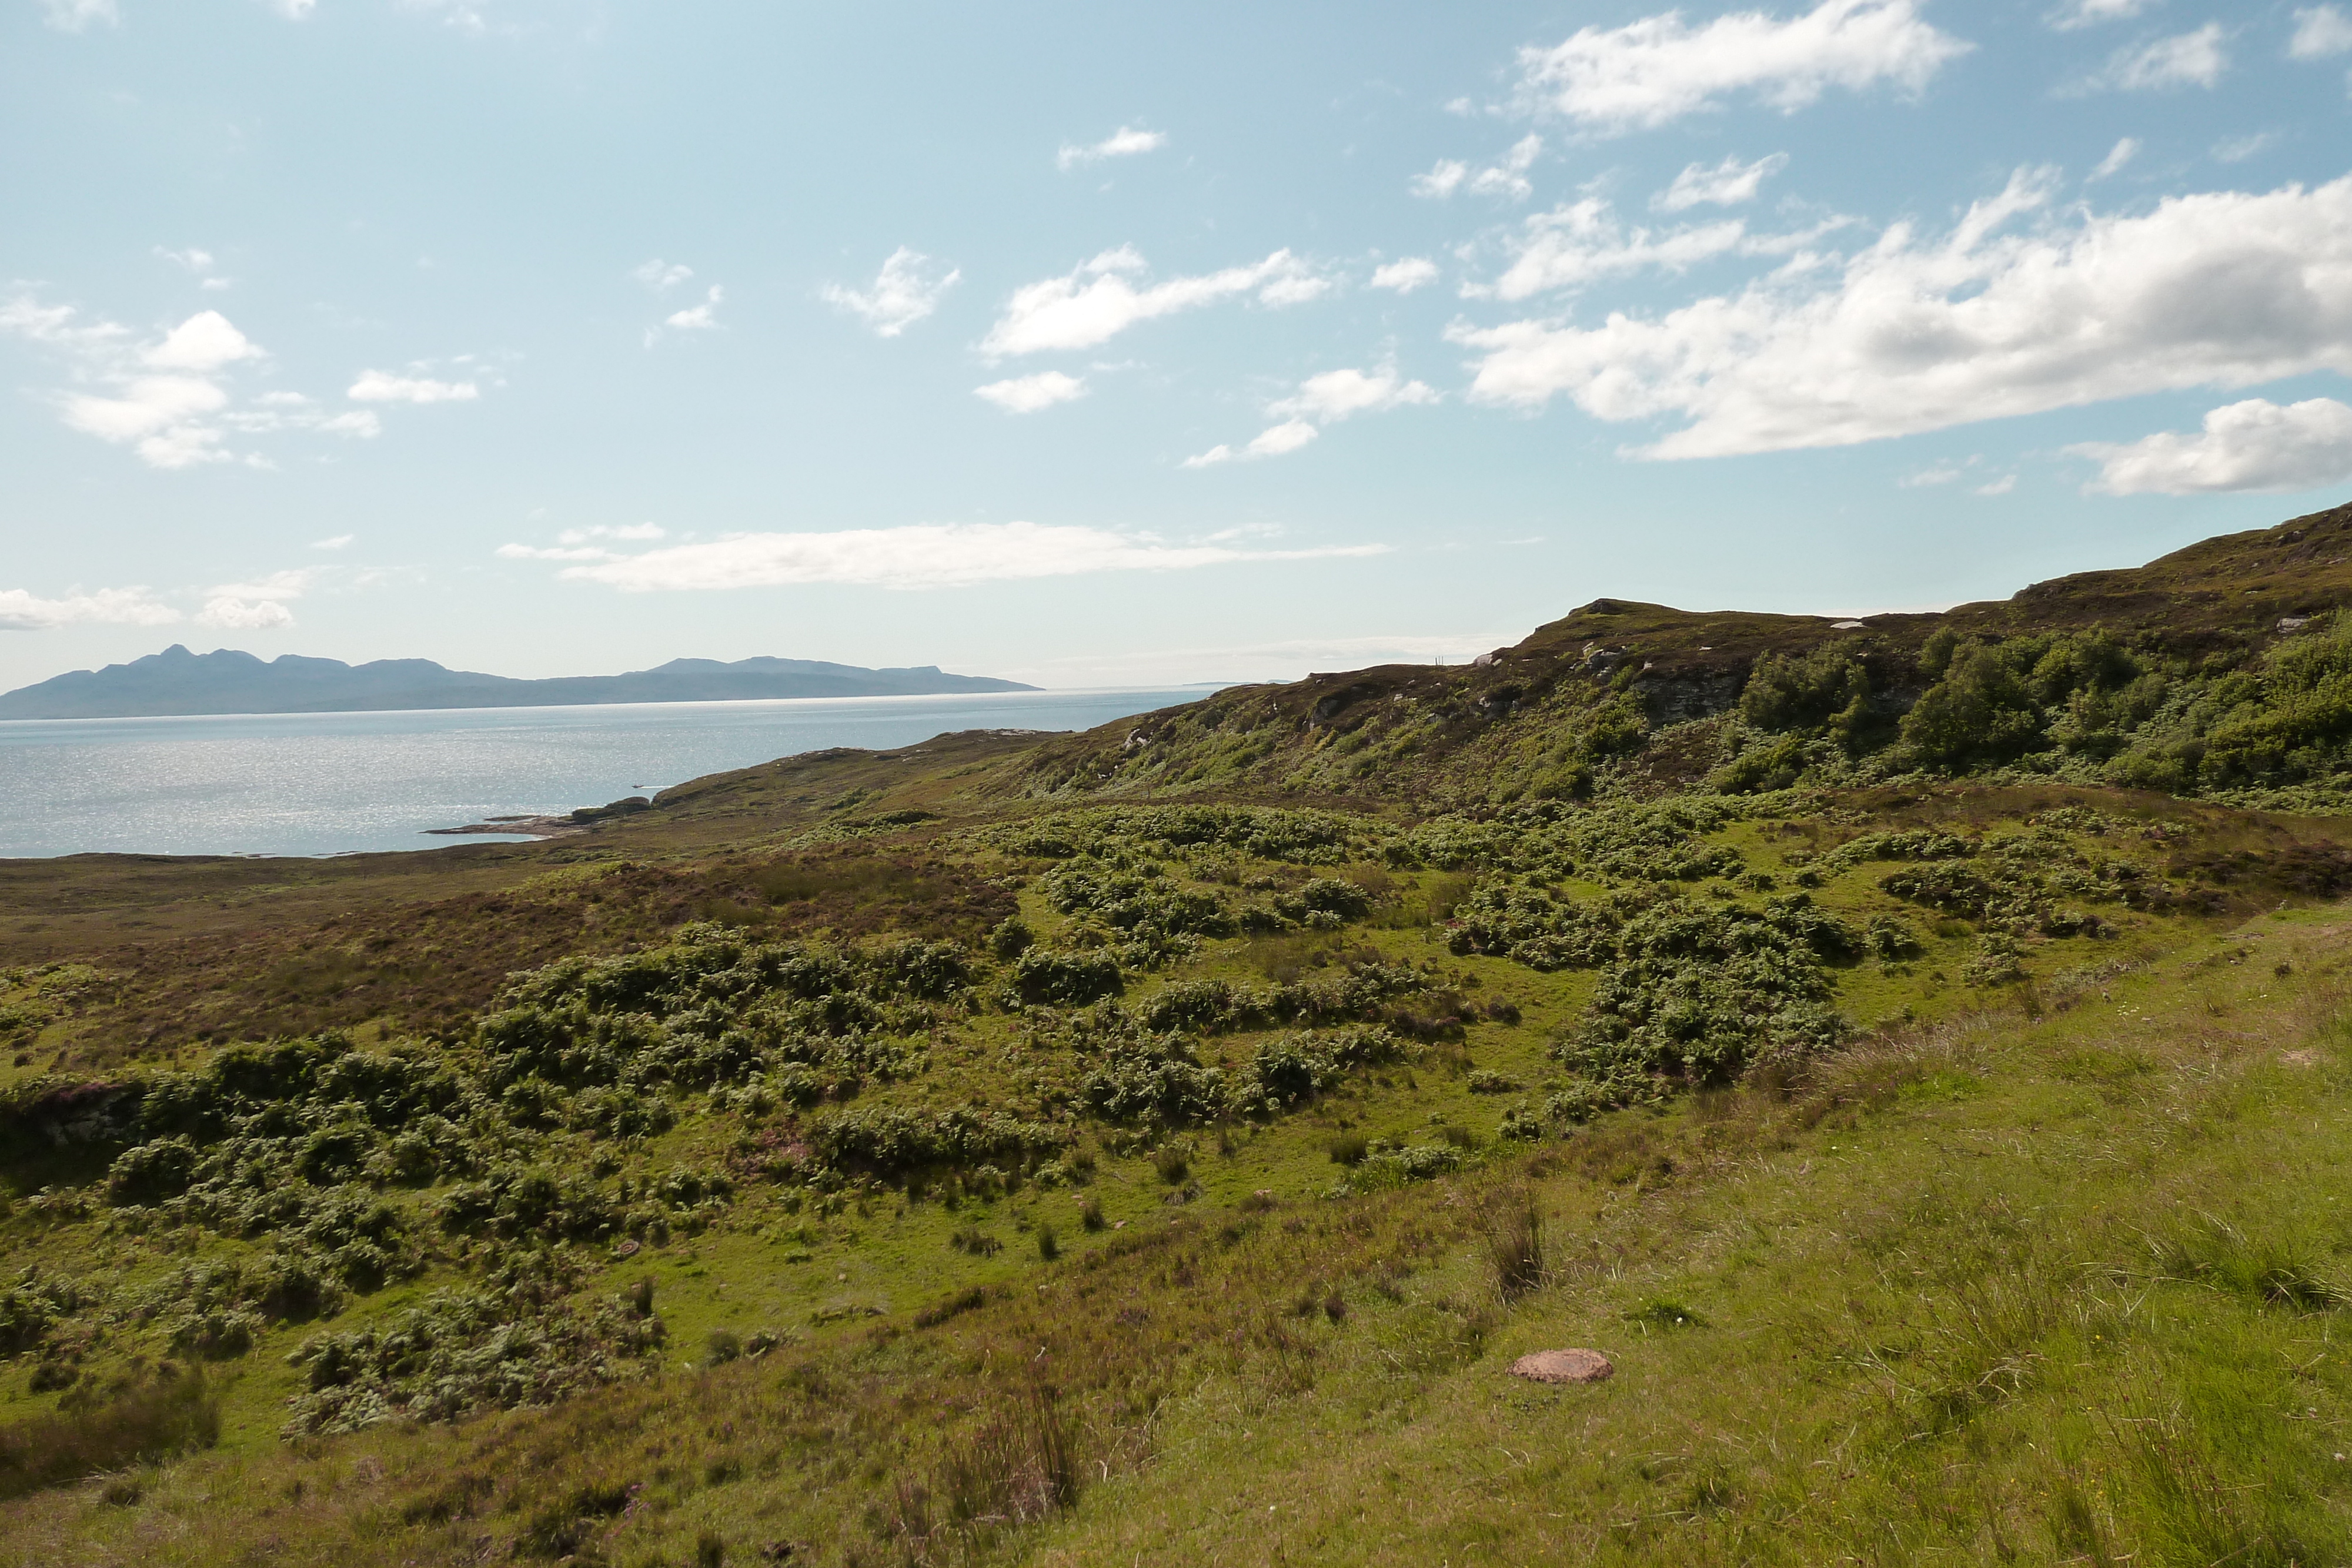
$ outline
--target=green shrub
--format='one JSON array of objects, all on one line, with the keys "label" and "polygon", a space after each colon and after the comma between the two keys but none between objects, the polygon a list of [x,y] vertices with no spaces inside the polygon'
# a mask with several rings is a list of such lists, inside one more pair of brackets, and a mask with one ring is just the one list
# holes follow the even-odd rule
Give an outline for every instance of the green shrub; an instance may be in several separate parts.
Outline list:
[{"label": "green shrub", "polygon": [[1122,992],[1125,984],[1117,959],[1103,952],[1055,952],[1034,947],[1023,953],[1011,967],[1010,985],[1019,999],[1026,1003],[1079,1006]]}]

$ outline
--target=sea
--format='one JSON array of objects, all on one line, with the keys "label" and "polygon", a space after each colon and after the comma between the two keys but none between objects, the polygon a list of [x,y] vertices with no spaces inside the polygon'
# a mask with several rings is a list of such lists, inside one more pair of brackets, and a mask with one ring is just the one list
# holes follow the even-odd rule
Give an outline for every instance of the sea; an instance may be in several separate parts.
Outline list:
[{"label": "sea", "polygon": [[385,712],[0,721],[0,858],[38,858],[101,852],[179,855],[312,856],[438,848],[499,838],[429,836],[429,831],[501,817],[558,813],[658,790],[705,775],[832,747],[892,749],[951,731],[979,729],[1077,730],[1207,696],[1208,687]]}]

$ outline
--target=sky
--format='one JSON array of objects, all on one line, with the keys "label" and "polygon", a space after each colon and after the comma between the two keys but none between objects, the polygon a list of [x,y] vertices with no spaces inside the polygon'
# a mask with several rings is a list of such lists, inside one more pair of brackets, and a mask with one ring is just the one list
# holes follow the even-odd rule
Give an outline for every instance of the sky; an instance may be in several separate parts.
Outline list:
[{"label": "sky", "polygon": [[558,676],[759,654],[952,669],[1067,687],[1266,679],[1499,647],[1595,597],[1838,615],[1996,598],[2057,573],[2126,564],[2352,498],[2352,0],[1801,0],[1744,9],[1697,4],[803,4],[787,0],[0,0],[0,687],[184,644]]}]

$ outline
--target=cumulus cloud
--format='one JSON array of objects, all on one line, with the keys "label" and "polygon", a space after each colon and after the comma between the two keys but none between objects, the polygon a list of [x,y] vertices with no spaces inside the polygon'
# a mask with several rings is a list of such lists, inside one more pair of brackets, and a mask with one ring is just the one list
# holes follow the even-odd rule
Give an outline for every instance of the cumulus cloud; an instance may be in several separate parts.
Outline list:
[{"label": "cumulus cloud", "polygon": [[2089,177],[2092,181],[2105,179],[2118,172],[2133,160],[2141,149],[2141,144],[2136,138],[2125,137],[2118,141]]},{"label": "cumulus cloud", "polygon": [[147,588],[136,587],[70,593],[59,599],[42,598],[24,590],[0,590],[0,631],[44,631],[74,624],[120,624],[149,626],[169,624],[181,620],[180,612],[156,600]]},{"label": "cumulus cloud", "polygon": [[129,445],[151,466],[172,469],[231,459],[222,442],[226,428],[246,428],[264,416],[260,411],[233,411],[226,375],[236,364],[267,355],[218,311],[200,311],[143,346],[121,325],[104,319],[85,321],[73,307],[47,306],[26,294],[0,304],[0,330],[51,349],[66,361],[77,384],[101,390],[59,392],[53,400],[68,427],[116,444]]},{"label": "cumulus cloud", "polygon": [[470,382],[446,382],[418,376],[408,376],[375,370],[364,370],[345,393],[352,401],[418,404],[476,401],[479,394],[477,383]]},{"label": "cumulus cloud", "polygon": [[1113,158],[1133,156],[1156,151],[1167,145],[1170,137],[1164,132],[1136,129],[1122,125],[1110,136],[1097,142],[1086,145],[1063,144],[1056,154],[1056,167],[1065,172]]},{"label": "cumulus cloud", "polygon": [[2161,432],[2130,444],[2082,444],[2066,448],[2067,453],[2099,462],[2102,473],[2087,488],[2113,495],[2305,491],[2352,480],[2352,408],[2335,399],[2317,398],[2283,406],[2257,397],[2209,411],[2198,434]]},{"label": "cumulus cloud", "polygon": [[206,310],[193,316],[167,334],[162,342],[144,351],[142,361],[152,367],[205,374],[237,361],[260,357],[263,353],[218,311]]},{"label": "cumulus cloud", "polygon": [[974,389],[974,394],[1010,413],[1034,413],[1085,396],[1088,390],[1083,379],[1053,371],[1032,375],[998,381]]},{"label": "cumulus cloud", "polygon": [[225,583],[204,590],[205,603],[194,618],[200,624],[230,630],[248,631],[278,629],[294,624],[295,618],[285,601],[302,598],[313,582],[329,569],[311,567],[280,570],[252,580]]},{"label": "cumulus cloud", "polygon": [[109,26],[119,26],[120,18],[116,0],[42,0],[46,23],[57,31],[81,32],[95,23],[103,23]]},{"label": "cumulus cloud", "polygon": [[1261,261],[1209,274],[1139,286],[1137,280],[1150,271],[1142,256],[1129,245],[1098,255],[1066,276],[1019,287],[979,347],[992,357],[1092,348],[1140,322],[1253,293],[1265,305],[1281,307],[1310,300],[1328,289],[1328,280],[1284,248]]},{"label": "cumulus cloud", "polygon": [[355,534],[347,533],[313,541],[309,548],[324,551],[338,551],[347,549],[356,541]]},{"label": "cumulus cloud", "polygon": [[724,298],[723,287],[714,284],[709,287],[701,304],[677,311],[665,318],[663,325],[677,330],[715,330],[719,325],[715,313]]},{"label": "cumulus cloud", "polygon": [[1268,403],[1265,413],[1278,422],[1239,449],[1224,443],[1182,461],[1183,467],[1201,468],[1231,462],[1279,456],[1299,450],[1318,437],[1321,425],[1337,423],[1354,415],[1438,402],[1442,396],[1424,383],[1402,378],[1392,361],[1370,371],[1349,367],[1308,377],[1294,393]]},{"label": "cumulus cloud", "polygon": [[251,631],[281,629],[295,624],[294,615],[282,603],[268,601],[254,601],[224,596],[208,600],[196,616],[198,623],[226,630]]},{"label": "cumulus cloud", "polygon": [[885,260],[871,288],[861,292],[829,284],[822,292],[824,300],[866,322],[879,337],[893,338],[934,311],[949,289],[961,279],[960,269],[950,267],[943,273],[930,257],[901,245]]},{"label": "cumulus cloud", "polygon": [[2352,52],[2352,18],[2336,5],[2326,4],[2295,11],[2296,28],[2289,46],[2290,58],[2305,61],[2320,60]]},{"label": "cumulus cloud", "polygon": [[1393,290],[1401,294],[1407,294],[1438,280],[1440,271],[1433,260],[1423,257],[1406,257],[1377,267],[1370,279],[1370,287]]},{"label": "cumulus cloud", "polygon": [[160,258],[173,264],[195,276],[201,287],[210,291],[230,287],[230,279],[217,275],[213,255],[200,247],[192,246],[177,250],[157,246],[154,254]]},{"label": "cumulus cloud", "polygon": [[2153,7],[2160,0],[2071,0],[2046,18],[2049,26],[2058,31],[2074,31],[2105,23],[2132,18]]},{"label": "cumulus cloud", "polygon": [[1757,196],[1762,182],[1785,168],[1790,159],[1786,153],[1775,153],[1750,163],[1743,163],[1734,155],[1727,155],[1719,163],[1711,167],[1696,162],[1685,166],[1667,189],[1652,197],[1652,207],[1667,212],[1681,212],[1700,204],[1728,206],[1748,203]]},{"label": "cumulus cloud", "polygon": [[1561,116],[1603,134],[1654,129],[1692,113],[1718,109],[1729,99],[1747,96],[1788,113],[1810,105],[1833,87],[1859,92],[1883,83],[1917,94],[1944,66],[1974,47],[1925,22],[1918,0],[1826,0],[1811,12],[1784,21],[1762,11],[1734,12],[1694,28],[1675,10],[1615,28],[1584,27],[1559,46],[1521,49],[1517,105],[1526,112]]},{"label": "cumulus cloud", "polygon": [[1334,423],[1358,413],[1384,412],[1403,406],[1432,404],[1440,401],[1440,394],[1420,381],[1403,379],[1392,362],[1369,371],[1350,367],[1320,373],[1304,380],[1297,392],[1268,405],[1268,413],[1276,416]]},{"label": "cumulus cloud", "polygon": [[1387,546],[1370,545],[1296,549],[1251,549],[1225,543],[1172,543],[1148,534],[1129,534],[1089,527],[1012,524],[952,524],[826,532],[744,534],[569,566],[560,574],[567,579],[601,582],[626,591],[697,591],[826,583],[923,590],[1127,570],[1172,570],[1226,564],[1383,554]]},{"label": "cumulus cloud", "polygon": [[1499,162],[1473,173],[1467,162],[1442,159],[1429,172],[1412,177],[1408,185],[1413,195],[1444,200],[1465,187],[1473,193],[1511,200],[1524,200],[1532,193],[1533,185],[1525,176],[1543,151],[1541,136],[1531,133],[1512,145]]},{"label": "cumulus cloud", "polygon": [[689,266],[667,262],[656,256],[633,269],[631,275],[635,279],[657,294],[664,293],[669,288],[692,278],[695,273]]},{"label": "cumulus cloud", "polygon": [[649,522],[633,525],[602,526],[566,529],[557,535],[557,544],[551,548],[512,543],[499,546],[494,553],[501,559],[570,561],[607,561],[625,559],[625,554],[600,541],[645,543],[667,538],[666,528]]},{"label": "cumulus cloud", "polygon": [[1948,235],[1929,239],[1899,224],[1838,269],[1780,270],[1736,294],[1707,298],[1650,319],[1620,313],[1590,329],[1550,319],[1451,329],[1450,339],[1477,351],[1472,399],[1528,408],[1564,393],[1587,413],[1612,422],[1677,416],[1688,422],[1641,455],[1674,459],[1838,445],[2170,389],[2247,386],[2326,368],[2352,373],[2352,176],[2310,190],[2293,184],[2267,193],[2224,192],[2172,196],[2140,216],[2083,214],[2017,232],[2052,199],[2054,172],[2021,171],[2000,195],[1976,204]]},{"label": "cumulus cloud", "polygon": [[1470,174],[1469,165],[1463,161],[1440,159],[1429,172],[1412,176],[1407,187],[1414,195],[1433,199],[1443,199],[1450,196],[1462,186]]},{"label": "cumulus cloud", "polygon": [[1238,450],[1224,443],[1183,460],[1181,466],[1188,468],[1208,467],[1229,462],[1272,457],[1296,452],[1319,437],[1318,428],[1306,420],[1294,418],[1268,428]]},{"label": "cumulus cloud", "polygon": [[2194,31],[2118,50],[2105,68],[2084,84],[2086,89],[2133,91],[2162,90],[2191,86],[2212,88],[2228,66],[2223,29],[2219,23],[2209,23]]},{"label": "cumulus cloud", "polygon": [[1785,255],[1801,251],[1848,220],[1835,217],[1800,234],[1752,235],[1743,219],[1728,219],[1656,231],[1642,226],[1626,226],[1608,200],[1595,195],[1528,217],[1520,234],[1510,242],[1515,258],[1493,285],[1469,284],[1463,287],[1465,297],[1521,300],[1541,292],[1583,287],[1600,279],[1654,269],[1677,272],[1721,256]]}]

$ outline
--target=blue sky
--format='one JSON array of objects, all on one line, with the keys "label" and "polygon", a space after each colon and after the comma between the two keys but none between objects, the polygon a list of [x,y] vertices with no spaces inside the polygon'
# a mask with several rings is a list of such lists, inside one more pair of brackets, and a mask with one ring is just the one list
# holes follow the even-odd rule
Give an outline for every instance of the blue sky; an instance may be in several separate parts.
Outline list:
[{"label": "blue sky", "polygon": [[1827,0],[1739,9],[1697,5],[827,5],[666,0],[0,0],[0,686],[186,643],[550,675],[758,653],[951,667],[1063,685],[1263,678],[1494,647],[1597,595],[1819,613],[1945,605],[2335,504],[2352,493],[2352,6],[2237,0]]}]

